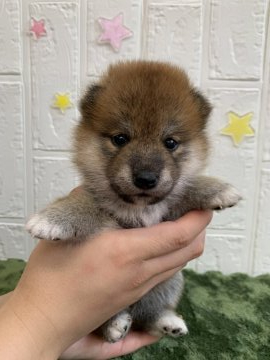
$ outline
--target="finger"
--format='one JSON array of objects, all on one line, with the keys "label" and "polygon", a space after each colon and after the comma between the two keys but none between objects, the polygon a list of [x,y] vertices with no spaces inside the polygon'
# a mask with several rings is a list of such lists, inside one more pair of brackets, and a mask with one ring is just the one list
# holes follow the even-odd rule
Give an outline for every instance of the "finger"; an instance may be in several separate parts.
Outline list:
[{"label": "finger", "polygon": [[178,272],[181,271],[186,264],[183,264],[182,266],[166,271],[154,276],[150,279],[144,284],[142,293],[141,298],[153,288],[157,285],[167,280],[173,276]]},{"label": "finger", "polygon": [[112,344],[104,341],[101,337],[91,334],[81,339],[74,344],[61,355],[60,359],[66,359],[64,360],[73,359],[90,359],[101,360],[110,359],[119,356],[127,354],[133,352],[142,347],[154,343],[160,339],[143,332],[133,332],[131,331],[125,338],[117,342]]},{"label": "finger", "polygon": [[137,288],[141,288],[142,296],[159,283],[168,279],[174,275],[177,272],[181,270],[186,266],[188,262],[199,256],[203,254],[205,239],[205,231],[203,231],[190,245],[185,248],[160,257],[151,259],[144,262],[141,266],[141,268],[134,282]]},{"label": "finger", "polygon": [[[103,356],[102,355],[97,358],[97,360],[100,359],[110,359],[119,356],[125,355],[135,351],[141,348],[141,347],[149,345],[158,341],[160,338],[152,336],[149,334],[142,332],[133,332],[131,331],[124,339],[119,341],[119,342],[112,344],[105,343],[107,344],[107,355]],[[105,349],[105,345],[104,343],[103,350],[104,351]]]},{"label": "finger", "polygon": [[166,222],[161,223],[148,228],[127,230],[129,234],[123,233],[125,239],[128,234],[129,239],[128,243],[129,249],[135,258],[145,260],[161,256],[183,248],[189,245],[191,241],[195,238],[202,232],[212,219],[212,212],[207,210],[205,211],[193,211],[188,213],[176,221]]},{"label": "finger", "polygon": [[189,245],[181,249],[159,257],[150,259],[144,262],[144,270],[146,273],[155,275],[183,266],[190,261],[195,258],[199,257],[203,253],[205,240],[205,230],[203,230]]}]

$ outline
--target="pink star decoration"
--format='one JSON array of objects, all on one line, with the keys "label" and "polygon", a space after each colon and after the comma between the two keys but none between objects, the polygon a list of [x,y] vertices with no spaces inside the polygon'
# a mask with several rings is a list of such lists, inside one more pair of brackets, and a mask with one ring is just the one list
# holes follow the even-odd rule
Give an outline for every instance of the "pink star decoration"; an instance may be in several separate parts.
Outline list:
[{"label": "pink star decoration", "polygon": [[115,51],[119,51],[123,39],[133,36],[133,32],[129,29],[123,25],[123,13],[120,13],[112,19],[99,18],[98,21],[102,28],[103,32],[99,38],[98,42],[105,43],[109,43]]},{"label": "pink star decoration", "polygon": [[30,32],[35,36],[33,37],[37,40],[42,36],[48,35],[47,34],[45,27],[45,21],[41,19],[42,20],[37,20],[33,18],[31,20],[32,25],[31,26]]}]

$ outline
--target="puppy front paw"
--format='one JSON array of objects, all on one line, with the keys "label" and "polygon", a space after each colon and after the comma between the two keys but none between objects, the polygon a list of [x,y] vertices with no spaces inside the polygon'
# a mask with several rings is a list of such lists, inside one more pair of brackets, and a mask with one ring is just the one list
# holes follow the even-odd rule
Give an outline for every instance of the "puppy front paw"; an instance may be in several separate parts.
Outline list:
[{"label": "puppy front paw", "polygon": [[65,220],[62,221],[58,219],[54,219],[45,209],[45,211],[35,215],[31,217],[29,221],[27,222],[26,227],[27,231],[34,237],[41,239],[57,241],[60,240],[67,240],[76,237],[76,229],[72,228],[72,226]]},{"label": "puppy front paw", "polygon": [[218,192],[210,201],[210,209],[215,210],[221,210],[236,205],[242,198],[238,191],[232,185],[228,184],[224,184],[224,185],[223,189]]},{"label": "puppy front paw", "polygon": [[113,343],[118,341],[125,337],[129,331],[132,323],[132,319],[130,314],[129,313],[124,311],[124,312],[118,314],[107,323],[103,326],[103,335],[106,341]]},{"label": "puppy front paw", "polygon": [[155,335],[153,336],[168,335],[173,337],[177,337],[182,336],[188,333],[188,329],[185,322],[182,318],[182,317],[178,315],[174,312],[170,310],[166,310],[161,316],[152,327],[151,331],[150,329],[150,334]]}]

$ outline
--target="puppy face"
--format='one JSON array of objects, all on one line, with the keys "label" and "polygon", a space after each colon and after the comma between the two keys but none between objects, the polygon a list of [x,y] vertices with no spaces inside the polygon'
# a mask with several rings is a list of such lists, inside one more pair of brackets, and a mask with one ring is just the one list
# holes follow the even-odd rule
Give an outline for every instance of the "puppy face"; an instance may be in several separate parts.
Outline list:
[{"label": "puppy face", "polygon": [[90,88],[81,102],[81,108],[82,118],[75,135],[75,162],[83,175],[85,183],[100,197],[110,197],[132,204],[153,204],[159,202],[175,191],[181,191],[188,179],[203,168],[207,155],[207,139],[204,131],[207,118],[211,109],[206,99],[191,86],[187,77],[184,72],[173,66],[164,63],[141,61],[116,64],[110,67],[99,83]]}]

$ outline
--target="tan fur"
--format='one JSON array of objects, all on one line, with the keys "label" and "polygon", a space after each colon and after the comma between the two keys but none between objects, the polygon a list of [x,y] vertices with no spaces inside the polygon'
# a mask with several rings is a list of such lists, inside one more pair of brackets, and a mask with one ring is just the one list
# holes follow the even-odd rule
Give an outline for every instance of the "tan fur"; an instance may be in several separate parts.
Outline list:
[{"label": "tan fur", "polygon": [[[208,144],[205,130],[206,120],[212,108],[206,99],[193,88],[184,72],[178,68],[164,63],[139,61],[122,63],[110,67],[108,71],[101,79],[98,85],[89,89],[81,103],[82,120],[76,130],[75,137],[75,153],[74,160],[83,176],[85,185],[102,193],[110,191],[108,184],[110,178],[110,185],[117,184],[122,191],[132,195],[138,192],[134,187],[131,180],[132,174],[125,170],[125,176],[121,176],[121,169],[128,166],[133,168],[132,159],[136,153],[138,163],[146,162],[144,166],[149,168],[150,164],[155,167],[155,154],[159,154],[159,160],[166,164],[167,173],[170,179],[166,184],[159,184],[162,189],[151,192],[155,201],[168,194],[182,174],[182,181],[188,178],[202,169],[205,165],[208,152]],[[131,142],[124,148],[119,150],[111,142],[111,136],[122,133],[128,134]],[[179,148],[170,154],[164,146],[163,139],[171,137],[180,142]],[[93,172],[97,181],[93,181]],[[104,182],[104,186],[100,186],[100,181]],[[186,156],[190,151],[193,156]],[[106,177],[103,176],[106,171]]]},{"label": "tan fur", "polygon": [[[58,200],[36,215],[28,222],[27,227],[33,236],[56,240],[80,241],[107,228],[128,228],[149,226],[165,220],[173,220],[193,209],[222,209],[236,204],[240,198],[238,192],[230,185],[216,179],[198,175],[205,166],[208,154],[208,145],[206,126],[211,107],[207,99],[191,85],[189,79],[183,71],[175,66],[159,62],[136,61],[116,64],[110,67],[97,84],[92,85],[87,91],[81,102],[81,120],[75,131],[74,142],[74,161],[82,176],[82,183],[86,191],[81,193],[72,193],[68,196]],[[154,288],[138,302],[108,321],[102,328],[105,338],[111,341],[116,341],[125,336],[131,325],[131,318],[135,327],[143,328],[153,333],[168,334],[178,336],[187,332],[186,324],[170,309],[175,307],[182,293],[183,283],[182,273],[178,273],[172,278]],[[121,147],[115,141],[115,135],[123,134],[127,142]],[[179,146],[172,150],[166,146],[167,139],[174,139]]]}]

